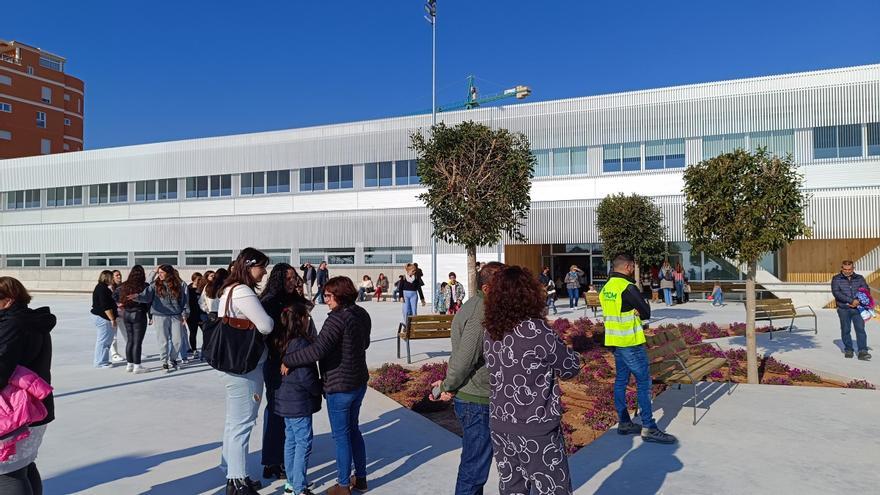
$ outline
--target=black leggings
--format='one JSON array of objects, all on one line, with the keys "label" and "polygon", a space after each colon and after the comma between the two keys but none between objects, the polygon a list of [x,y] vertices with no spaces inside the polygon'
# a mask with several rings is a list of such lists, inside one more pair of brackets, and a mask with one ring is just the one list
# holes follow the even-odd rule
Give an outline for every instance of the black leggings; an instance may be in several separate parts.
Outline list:
[{"label": "black leggings", "polygon": [[417,292],[419,296],[420,300],[423,304],[425,303],[425,299],[422,287],[420,284],[418,287],[417,285]]},{"label": "black leggings", "polygon": [[42,484],[39,472],[34,462],[18,470],[4,475],[0,475],[0,494],[7,495],[43,495]]},{"label": "black leggings", "polygon": [[125,325],[126,339],[126,348],[125,353],[126,361],[131,364],[141,364],[142,350],[142,345],[145,337],[147,325],[147,314],[143,311],[125,311],[123,319]]},{"label": "black leggings", "polygon": [[192,353],[197,349],[197,336],[199,328],[200,322],[200,317],[190,317],[187,321],[187,325],[189,336],[189,352]]}]

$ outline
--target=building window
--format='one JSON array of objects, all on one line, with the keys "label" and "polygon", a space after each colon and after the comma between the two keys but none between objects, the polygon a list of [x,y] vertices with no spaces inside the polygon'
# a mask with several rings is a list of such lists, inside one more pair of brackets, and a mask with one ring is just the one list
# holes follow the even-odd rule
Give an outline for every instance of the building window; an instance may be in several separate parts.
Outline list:
[{"label": "building window", "polygon": [[177,179],[161,179],[157,180],[143,180],[135,182],[134,191],[134,201],[163,201],[167,199],[177,199]]},{"label": "building window", "polygon": [[603,172],[637,171],[641,170],[641,143],[626,143],[624,144],[605,145],[603,148]]},{"label": "building window", "polygon": [[78,113],[82,113],[82,102],[80,98],[77,98],[77,111]]},{"label": "building window", "polygon": [[40,254],[11,254],[6,256],[6,267],[40,267]]},{"label": "building window", "polygon": [[63,99],[64,97],[64,101],[69,102],[70,100],[70,95],[68,94],[64,94]]},{"label": "building window", "polygon": [[746,134],[730,134],[728,135],[723,135],[704,137],[702,143],[704,160],[713,158],[723,154],[732,152],[737,149],[747,149],[746,142]]},{"label": "building window", "polygon": [[108,267],[106,266],[124,267],[128,265],[128,257],[126,252],[107,252],[103,253],[88,253],[87,257],[88,259],[88,266],[93,267]]},{"label": "building window", "polygon": [[861,128],[860,124],[819,127],[813,129],[813,159],[844,158],[862,156]]},{"label": "building window", "polygon": [[399,160],[395,162],[395,185],[416,185],[420,184],[420,179],[418,175],[418,164],[417,160]]},{"label": "building window", "polygon": [[326,180],[325,167],[311,167],[299,170],[300,185],[298,189],[302,192],[319,191],[326,189]]},{"label": "building window", "polygon": [[300,263],[303,264],[307,262],[317,265],[324,260],[330,265],[354,265],[355,255],[355,248],[310,248],[308,249],[300,249]]},{"label": "building window", "polygon": [[40,57],[39,62],[40,66],[54,70],[59,72],[63,71],[63,66],[62,62],[52,59],[44,57]]},{"label": "building window", "polygon": [[570,175],[570,150],[566,148],[553,149],[552,158],[552,170],[554,176]]},{"label": "building window", "polygon": [[185,266],[217,266],[224,267],[229,265],[232,261],[232,254],[231,250],[208,250],[204,251],[185,251]]},{"label": "building window", "polygon": [[241,174],[240,195],[265,194],[265,176],[264,172],[255,172],[253,173],[245,173]]},{"label": "building window", "polygon": [[645,144],[645,170],[653,170],[675,168],[681,168],[685,166],[684,139],[673,139],[669,140],[650,141]]},{"label": "building window", "polygon": [[392,162],[380,162],[378,163],[369,163],[365,164],[365,176],[364,183],[365,187],[382,187],[391,186],[393,183],[393,171]]},{"label": "building window", "polygon": [[11,191],[7,192],[7,209],[23,209],[40,208],[41,204],[41,189],[33,189],[29,190]]},{"label": "building window", "polygon": [[81,267],[83,262],[81,253],[52,253],[46,255],[46,267]]},{"label": "building window", "polygon": [[271,194],[274,193],[286,193],[290,192],[290,170],[279,170],[277,171],[270,171],[266,172],[266,177],[267,193]]},{"label": "building window", "polygon": [[261,251],[269,257],[269,265],[275,265],[281,263],[291,264],[291,249],[265,249]]},{"label": "building window", "polygon": [[867,126],[867,152],[869,156],[876,156],[880,155],[880,123],[869,123]]},{"label": "building window", "polygon": [[766,148],[768,152],[783,158],[794,152],[794,130],[784,130],[780,131],[775,131],[755,132],[749,134],[749,148],[754,151],[762,147]]},{"label": "building window", "polygon": [[550,159],[549,150],[533,150],[532,153],[536,161],[534,171],[534,177],[543,177],[550,176]]},{"label": "building window", "polygon": [[67,126],[71,126],[71,120],[68,118],[64,118],[64,125]]},{"label": "building window", "polygon": [[41,138],[41,154],[47,155],[46,154],[51,154],[51,141],[52,140],[43,138],[42,140]]},{"label": "building window", "polygon": [[37,113],[36,111],[36,123],[38,128],[46,128],[47,123],[46,118],[46,114],[47,113],[38,111]]},{"label": "building window", "polygon": [[9,131],[4,130],[0,130],[0,139],[5,140],[11,140],[12,138],[12,133]]},{"label": "building window", "polygon": [[82,187],[76,186],[69,187],[65,187],[51,188],[47,190],[47,207],[53,207],[74,206],[82,204]]},{"label": "building window", "polygon": [[70,149],[70,145],[68,143],[64,143],[63,146],[63,150],[65,151],[69,151]]},{"label": "building window", "polygon": [[28,75],[32,75],[34,74],[34,70],[32,66],[27,66],[26,71]]},{"label": "building window", "polygon": [[134,263],[142,265],[146,267],[151,267],[163,264],[169,264],[173,266],[178,265],[178,253],[174,251],[167,251],[163,252],[134,252]]},{"label": "building window", "polygon": [[52,100],[52,93],[51,88],[47,87],[42,87],[41,90],[41,102],[51,104]]},{"label": "building window", "polygon": [[365,264],[378,264],[382,265],[403,264],[412,262],[412,247],[368,247],[364,249],[364,260]]},{"label": "building window", "polygon": [[203,176],[195,177],[188,177],[186,180],[186,198],[197,198],[231,196],[231,175],[224,175]]},{"label": "building window", "polygon": [[8,85],[12,86],[12,82],[11,77],[4,75],[0,75],[0,84]]},{"label": "building window", "polygon": [[90,185],[89,204],[102,204],[127,202],[127,190],[128,184],[124,182],[122,183],[115,183],[94,185]]},{"label": "building window", "polygon": [[0,102],[0,112],[12,113],[12,106],[10,103]]},{"label": "building window", "polygon": [[338,166],[331,166],[327,167],[327,186],[328,190],[347,189],[353,189],[353,165],[340,165]]}]

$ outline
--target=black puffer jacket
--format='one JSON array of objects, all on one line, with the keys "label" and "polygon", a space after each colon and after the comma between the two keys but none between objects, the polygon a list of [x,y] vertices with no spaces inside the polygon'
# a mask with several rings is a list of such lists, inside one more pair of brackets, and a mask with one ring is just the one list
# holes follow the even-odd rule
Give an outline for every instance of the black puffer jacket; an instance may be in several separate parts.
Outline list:
[{"label": "black puffer jacket", "polygon": [[370,342],[371,320],[369,314],[359,306],[354,304],[330,312],[316,341],[307,347],[287,354],[283,357],[283,363],[290,368],[305,365],[319,360],[321,376],[324,382],[324,393],[350,392],[365,386],[369,379],[365,356],[365,352]]},{"label": "black puffer jacket", "polygon": [[[25,367],[34,372],[51,385],[51,373],[52,345],[50,333],[56,324],[56,318],[47,307],[31,309],[21,303],[15,303],[6,310],[0,310],[0,389],[6,386],[17,365]],[[31,425],[33,426],[44,425],[54,420],[54,399],[51,393],[43,402],[48,412],[46,418]]]}]

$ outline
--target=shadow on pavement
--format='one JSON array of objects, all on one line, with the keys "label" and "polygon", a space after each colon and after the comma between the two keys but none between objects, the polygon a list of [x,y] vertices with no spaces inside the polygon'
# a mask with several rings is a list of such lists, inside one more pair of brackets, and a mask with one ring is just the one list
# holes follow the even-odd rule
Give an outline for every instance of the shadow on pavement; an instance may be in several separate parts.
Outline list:
[{"label": "shadow on pavement", "polygon": [[682,463],[675,455],[679,444],[667,445],[661,445],[642,443],[625,455],[619,468],[607,477],[594,493],[599,494],[618,494],[622,493],[641,494],[652,494],[660,492],[667,474],[679,471],[684,467]]},{"label": "shadow on pavement", "polygon": [[162,370],[153,370],[141,376],[146,376],[147,378],[95,387],[57,394],[53,395],[56,399],[66,397],[115,388],[172,378],[185,376],[212,370],[210,366],[205,363],[198,363],[200,364],[190,365],[182,370],[171,373],[167,373]]},{"label": "shadow on pavement", "polygon": [[[819,347],[817,343],[817,336],[813,329],[801,330],[796,327],[794,331],[778,331],[773,333],[773,339],[771,340],[768,333],[761,333],[757,334],[758,345],[767,350],[765,354],[782,353],[790,351],[805,349],[814,349]],[[745,347],[746,343],[745,336],[730,337],[729,344]]]}]

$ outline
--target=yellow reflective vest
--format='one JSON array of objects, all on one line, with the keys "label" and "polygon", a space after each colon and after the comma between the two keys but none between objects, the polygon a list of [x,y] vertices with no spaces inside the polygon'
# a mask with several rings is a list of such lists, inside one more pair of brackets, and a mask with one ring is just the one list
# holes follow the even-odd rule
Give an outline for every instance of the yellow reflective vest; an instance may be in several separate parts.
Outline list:
[{"label": "yellow reflective vest", "polygon": [[603,311],[605,334],[605,346],[630,347],[640,345],[646,342],[640,317],[632,310],[622,313],[622,294],[633,283],[624,278],[612,276],[603,287],[600,293],[600,301]]}]

